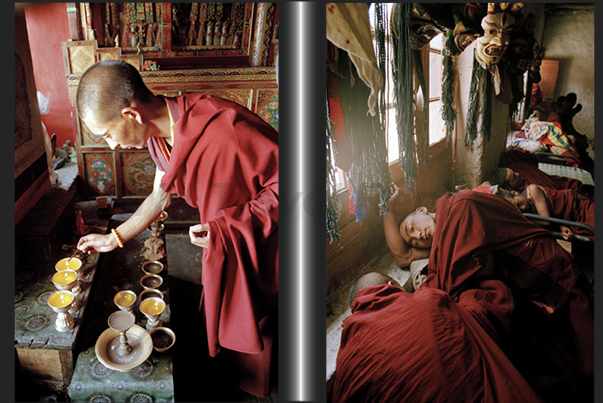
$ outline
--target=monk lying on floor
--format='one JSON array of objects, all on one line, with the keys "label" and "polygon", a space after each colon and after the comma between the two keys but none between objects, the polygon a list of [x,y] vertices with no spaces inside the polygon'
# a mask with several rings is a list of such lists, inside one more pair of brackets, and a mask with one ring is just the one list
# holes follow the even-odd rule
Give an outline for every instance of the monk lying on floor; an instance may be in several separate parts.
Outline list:
[{"label": "monk lying on floor", "polygon": [[[360,291],[353,302],[352,314],[345,322],[335,373],[329,386],[334,402],[357,398],[361,401],[396,401],[396,396],[406,396],[410,393],[424,401],[508,401],[514,397],[513,393],[533,393],[520,386],[521,391],[498,388],[499,377],[515,379],[515,368],[531,388],[543,401],[592,401],[594,392],[594,329],[593,290],[582,272],[575,266],[571,257],[549,233],[523,216],[515,207],[499,196],[466,190],[454,195],[448,192],[437,201],[434,214],[418,208],[419,220],[411,220],[407,229],[403,220],[401,233],[410,241],[423,237],[431,241],[427,279],[413,295],[388,285]],[[500,359],[492,363],[489,356],[497,357],[500,349],[512,365]],[[449,369],[466,384],[451,383]],[[366,339],[370,333],[380,341],[371,344]],[[477,378],[475,365],[486,372]],[[445,345],[446,336],[457,342]],[[464,394],[465,399],[449,400]],[[410,308],[418,301],[424,301],[415,308]],[[417,356],[430,357],[423,362]],[[516,401],[533,401],[524,397]]]},{"label": "monk lying on floor", "polygon": [[522,401],[539,402],[539,398],[498,346],[497,328],[507,321],[513,306],[511,291],[499,280],[483,280],[481,290],[468,290],[457,300],[453,300],[445,291],[422,287],[414,293],[407,293],[392,279],[381,273],[368,273],[359,279],[352,289],[352,315],[346,319],[335,371],[328,384],[328,402],[473,402]]}]

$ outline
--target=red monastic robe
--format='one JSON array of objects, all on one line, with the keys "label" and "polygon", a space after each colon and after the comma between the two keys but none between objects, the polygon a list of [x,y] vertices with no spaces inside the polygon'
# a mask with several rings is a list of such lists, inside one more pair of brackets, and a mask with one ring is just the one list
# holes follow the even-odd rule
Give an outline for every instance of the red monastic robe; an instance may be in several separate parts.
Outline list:
[{"label": "red monastic robe", "polygon": [[273,336],[265,326],[270,316],[276,318],[278,295],[278,207],[279,182],[278,133],[258,116],[247,109],[233,102],[205,95],[193,95],[166,99],[174,122],[174,142],[171,151],[167,152],[163,140],[153,137],[148,141],[149,150],[158,167],[166,173],[161,182],[162,189],[184,198],[188,204],[199,209],[201,223],[209,223],[209,247],[203,251],[201,278],[203,287],[200,305],[206,324],[210,355],[215,356],[223,349],[237,363],[232,375],[239,378],[238,387],[254,395],[265,397],[269,392],[269,378]]},{"label": "red monastic robe", "polygon": [[[590,198],[567,189],[559,190],[542,186],[547,196],[547,203],[549,210],[550,217],[573,221],[588,225],[594,229],[595,227],[595,210],[594,203]],[[570,226],[573,232],[587,237],[594,240],[594,234],[587,230],[579,227]],[[535,214],[539,214],[533,203],[529,198],[532,208],[531,212]],[[521,193],[527,197],[527,190]]]},{"label": "red monastic robe", "polygon": [[499,347],[497,326],[506,321],[514,306],[511,291],[499,280],[485,280],[480,284],[480,288],[466,291],[455,301],[445,291],[424,287],[411,294],[395,286],[387,285],[368,287],[359,292],[351,307],[352,315],[345,320],[335,371],[327,385],[328,401],[341,402],[540,402],[539,398]]},{"label": "red monastic robe", "polygon": [[[582,272],[574,265],[572,257],[543,229],[526,218],[511,204],[499,196],[464,190],[455,195],[447,193],[436,202],[436,225],[428,267],[428,277],[421,287],[437,288],[446,291],[455,301],[467,289],[475,288],[475,281],[485,277],[495,277],[503,280],[514,292],[516,304],[511,325],[508,353],[518,360],[514,362],[531,383],[532,387],[543,393],[547,391],[545,383],[552,380],[569,387],[570,393],[592,394],[594,362],[594,319],[593,290]],[[553,313],[536,307],[538,303],[547,305]]]}]

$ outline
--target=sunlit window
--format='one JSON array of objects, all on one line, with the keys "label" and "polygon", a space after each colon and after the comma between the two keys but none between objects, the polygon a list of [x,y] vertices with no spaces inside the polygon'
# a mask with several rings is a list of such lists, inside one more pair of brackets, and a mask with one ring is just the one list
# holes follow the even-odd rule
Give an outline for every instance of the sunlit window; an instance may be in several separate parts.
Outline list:
[{"label": "sunlit window", "polygon": [[[446,137],[446,127],[441,113],[442,107],[441,93],[442,81],[442,58],[441,51],[443,44],[443,33],[430,40],[428,51],[429,51],[429,56],[424,67],[425,71],[429,73],[426,81],[427,89],[429,96],[429,108],[428,112],[429,120],[429,130],[428,137],[430,146],[437,143]],[[388,86],[387,119],[386,135],[388,142],[388,163],[390,164],[399,159],[399,149],[393,88],[395,83],[390,82]],[[369,7],[369,16],[372,30],[374,34],[374,7]],[[393,3],[383,3],[388,9],[390,16]],[[388,65],[389,75],[391,82],[391,65]],[[374,40],[374,48],[378,47]],[[390,40],[389,35],[386,40]]]},{"label": "sunlit window", "polygon": [[442,56],[441,52],[442,48],[443,34],[439,34],[429,42],[429,79],[428,83],[429,103],[429,146],[437,143],[446,137],[446,126],[441,114],[442,106],[441,92],[442,84]]}]

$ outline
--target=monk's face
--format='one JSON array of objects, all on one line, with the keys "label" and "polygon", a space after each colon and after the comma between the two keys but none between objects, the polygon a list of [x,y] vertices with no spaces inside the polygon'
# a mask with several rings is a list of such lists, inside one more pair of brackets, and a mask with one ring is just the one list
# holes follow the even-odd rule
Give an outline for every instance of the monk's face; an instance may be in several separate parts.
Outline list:
[{"label": "monk's face", "polygon": [[400,225],[400,234],[406,243],[412,247],[417,248],[430,248],[432,244],[435,230],[435,220],[425,207],[419,207],[416,211],[405,218]]},{"label": "monk's face", "polygon": [[122,114],[117,119],[107,122],[101,122],[94,117],[90,117],[84,121],[87,127],[95,134],[102,137],[108,144],[112,150],[119,146],[125,149],[135,148],[140,149],[144,148],[148,137],[146,134],[146,126],[133,114]]},{"label": "monk's face", "polygon": [[519,195],[515,195],[511,201],[511,203],[517,207],[521,212],[527,212],[529,209],[529,203],[526,197]]},{"label": "monk's face", "polygon": [[515,190],[522,190],[526,187],[527,183],[525,177],[524,177],[517,172],[509,168],[507,168],[507,172],[505,178],[505,180],[509,183],[509,187],[510,187]]}]

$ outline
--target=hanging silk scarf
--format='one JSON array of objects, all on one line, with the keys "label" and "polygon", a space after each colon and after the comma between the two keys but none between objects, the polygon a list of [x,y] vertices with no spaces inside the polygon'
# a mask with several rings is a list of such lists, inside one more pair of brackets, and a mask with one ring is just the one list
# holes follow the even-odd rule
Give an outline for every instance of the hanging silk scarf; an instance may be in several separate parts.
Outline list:
[{"label": "hanging silk scarf", "polygon": [[474,56],[473,65],[473,72],[470,87],[469,104],[465,142],[466,147],[473,150],[473,145],[478,133],[478,117],[479,119],[479,131],[487,142],[490,140],[492,113],[492,99],[493,85],[488,71],[482,67]]},{"label": "hanging silk scarf", "polygon": [[412,79],[413,68],[412,63],[412,42],[410,26],[410,12],[412,5],[408,3],[398,3],[394,6],[392,31],[393,47],[393,69],[394,93],[396,108],[396,121],[398,132],[400,166],[405,177],[405,192],[411,195],[416,195],[417,165],[418,161],[413,122],[413,97],[414,93]]},{"label": "hanging silk scarf", "polygon": [[472,75],[469,96],[469,105],[467,117],[467,123],[465,141],[465,146],[471,150],[473,150],[473,143],[477,137],[478,115],[479,81],[480,77],[479,70],[482,69],[479,65],[476,58],[473,58]]},{"label": "hanging silk scarf", "polygon": [[377,59],[379,68],[383,78],[383,85],[379,94],[378,107],[379,105],[378,116],[379,127],[375,129],[380,133],[377,137],[378,142],[377,146],[377,150],[383,150],[383,154],[377,156],[381,168],[379,176],[378,186],[380,199],[379,210],[380,214],[386,213],[389,209],[388,202],[391,195],[391,184],[387,155],[388,138],[386,128],[389,128],[387,109],[389,102],[389,89],[390,77],[389,70],[390,62],[388,41],[389,27],[389,16],[387,7],[380,3],[375,3],[375,19],[374,23],[375,29],[375,35],[377,46]]},{"label": "hanging silk scarf", "polygon": [[359,77],[356,70],[345,52],[340,52],[340,67],[344,77],[350,78],[342,81],[342,92],[345,108],[345,127],[351,143],[353,161],[348,173],[353,209],[357,222],[362,222],[368,214],[372,192],[376,187],[379,191],[382,206],[384,200],[389,198],[386,193],[390,187],[390,183],[385,142],[385,134],[379,119],[379,114],[373,116],[368,113],[366,102],[371,90]]},{"label": "hanging silk scarf", "polygon": [[442,49],[443,58],[442,56],[443,73],[441,94],[442,100],[442,118],[444,121],[447,128],[447,143],[449,143],[451,139],[451,135],[453,131],[458,112],[455,109],[453,105],[454,101],[454,93],[455,89],[453,64],[453,57],[447,49]]},{"label": "hanging silk scarf", "polygon": [[492,114],[492,100],[493,84],[489,77],[487,71],[484,69],[480,69],[480,79],[482,87],[481,90],[481,104],[480,113],[481,121],[480,132],[486,141],[490,141]]}]

